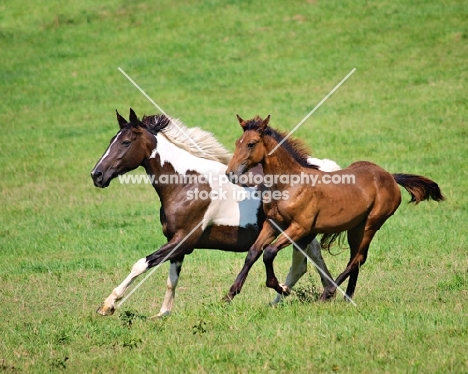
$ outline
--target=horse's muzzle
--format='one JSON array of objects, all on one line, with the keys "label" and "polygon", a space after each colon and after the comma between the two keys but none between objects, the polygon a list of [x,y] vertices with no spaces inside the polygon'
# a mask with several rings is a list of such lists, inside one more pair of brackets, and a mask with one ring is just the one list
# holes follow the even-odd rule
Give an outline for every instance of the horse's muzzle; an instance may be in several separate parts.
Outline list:
[{"label": "horse's muzzle", "polygon": [[238,175],[237,177],[236,173],[232,172],[226,172],[226,175],[229,181],[232,183],[236,184],[238,181]]},{"label": "horse's muzzle", "polygon": [[110,178],[107,184],[105,180],[104,182],[104,176],[102,172],[98,170],[94,170],[90,172],[91,176],[91,179],[92,177],[95,186],[100,188],[104,188],[108,186],[110,181]]}]

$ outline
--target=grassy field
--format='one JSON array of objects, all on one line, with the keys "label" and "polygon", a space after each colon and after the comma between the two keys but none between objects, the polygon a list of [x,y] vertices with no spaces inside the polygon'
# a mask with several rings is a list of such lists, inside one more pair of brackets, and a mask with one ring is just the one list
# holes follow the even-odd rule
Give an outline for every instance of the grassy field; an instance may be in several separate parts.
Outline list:
[{"label": "grassy field", "polygon": [[[99,5],[92,1],[3,0],[0,6],[1,189],[0,234],[0,372],[211,372],[363,372],[468,373],[468,235],[468,121],[468,7],[465,1],[363,1],[305,0],[257,2],[251,1],[102,1]],[[360,278],[353,307],[341,299],[325,304],[314,302],[320,289],[317,275],[311,268],[287,303],[275,309],[266,305],[275,295],[264,286],[264,270],[261,260],[253,269],[243,291],[230,306],[219,302],[243,264],[244,255],[200,250],[185,258],[174,313],[167,319],[150,319],[161,307],[168,265],[164,265],[111,317],[99,317],[94,310],[128,272],[135,261],[165,243],[159,222],[159,199],[150,186],[113,183],[105,190],[96,189],[88,174],[117,130],[114,109],[126,114],[131,106],[139,115],[157,113],[156,109],[116,68],[121,67],[166,111],[192,126],[208,129],[231,151],[240,132],[235,116],[272,115],[271,126],[284,130],[291,129],[354,67],[357,71],[295,134],[309,144],[315,157],[334,159],[343,166],[360,159],[372,160],[390,171],[423,174],[437,181],[448,200],[443,203],[425,203],[415,207],[404,203],[377,235]],[[348,251],[336,248],[324,257],[335,276],[348,261]],[[281,279],[287,274],[291,248],[283,250],[276,261]]]}]

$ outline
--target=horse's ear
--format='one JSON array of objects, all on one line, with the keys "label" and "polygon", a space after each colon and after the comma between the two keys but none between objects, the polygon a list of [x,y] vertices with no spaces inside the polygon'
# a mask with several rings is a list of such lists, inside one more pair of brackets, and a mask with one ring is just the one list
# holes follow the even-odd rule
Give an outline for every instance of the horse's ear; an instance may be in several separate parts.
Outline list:
[{"label": "horse's ear", "polygon": [[236,114],[237,119],[239,123],[243,130],[244,131],[246,131],[246,128],[247,124],[240,116]]},{"label": "horse's ear", "polygon": [[263,133],[267,127],[268,124],[270,120],[270,115],[268,115],[266,119],[263,120],[261,124],[260,124],[258,128],[258,133],[259,131],[262,135]]},{"label": "horse's ear", "polygon": [[116,109],[116,114],[118,123],[120,128],[122,129],[124,127],[128,124],[128,121],[123,118],[118,112]]},{"label": "horse's ear", "polygon": [[134,127],[139,127],[140,123],[141,123],[138,118],[136,114],[132,108],[130,108],[130,112],[129,116],[130,122],[133,128]]}]

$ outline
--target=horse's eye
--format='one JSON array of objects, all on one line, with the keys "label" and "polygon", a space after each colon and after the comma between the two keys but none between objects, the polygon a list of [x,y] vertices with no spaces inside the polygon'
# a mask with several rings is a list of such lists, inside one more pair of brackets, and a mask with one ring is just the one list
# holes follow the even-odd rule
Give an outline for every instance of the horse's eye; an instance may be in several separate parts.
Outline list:
[{"label": "horse's eye", "polygon": [[122,146],[123,144],[126,148],[127,147],[131,144],[131,141],[130,140],[126,140],[122,142]]},{"label": "horse's eye", "polygon": [[253,142],[252,143],[248,143],[248,145],[247,145],[249,149],[251,149],[257,144]]}]

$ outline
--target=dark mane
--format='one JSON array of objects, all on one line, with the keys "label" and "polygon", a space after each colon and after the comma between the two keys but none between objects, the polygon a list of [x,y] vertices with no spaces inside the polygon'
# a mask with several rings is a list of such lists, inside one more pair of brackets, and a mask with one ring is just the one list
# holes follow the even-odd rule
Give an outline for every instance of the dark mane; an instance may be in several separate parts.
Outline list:
[{"label": "dark mane", "polygon": [[[309,150],[303,141],[289,137],[280,146],[285,149],[300,165],[304,167],[318,170],[320,168],[316,165],[308,164],[307,160],[310,156],[310,152]],[[264,132],[265,135],[272,137],[275,141],[280,142],[287,136],[287,133],[282,131],[276,130],[270,127],[267,127]],[[257,116],[252,119],[248,120],[243,125],[244,131],[251,130],[258,130],[259,127],[263,120],[261,117]]]},{"label": "dark mane", "polygon": [[171,120],[166,116],[162,114],[156,114],[158,115],[144,116],[143,115],[142,121],[143,123],[152,134],[156,135],[162,130],[166,128],[171,122]]}]

